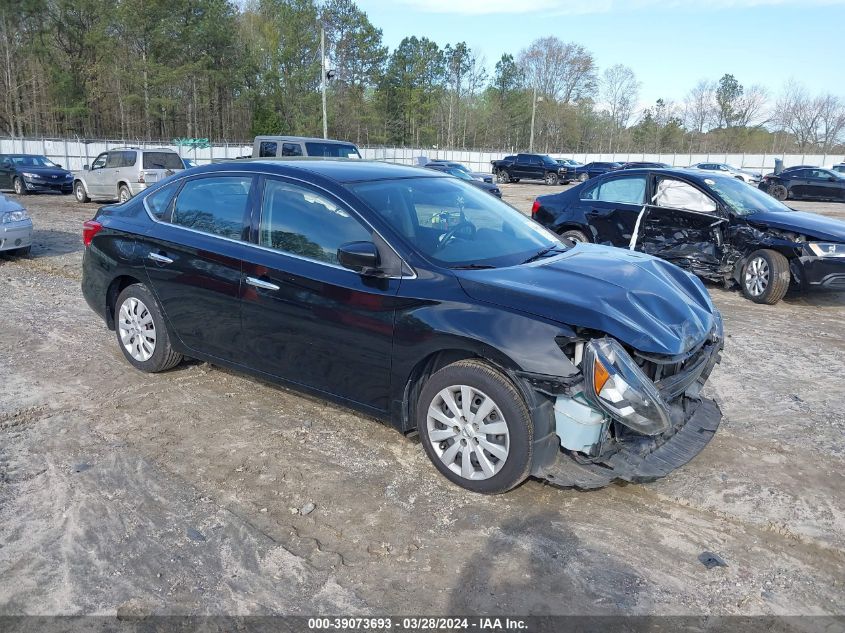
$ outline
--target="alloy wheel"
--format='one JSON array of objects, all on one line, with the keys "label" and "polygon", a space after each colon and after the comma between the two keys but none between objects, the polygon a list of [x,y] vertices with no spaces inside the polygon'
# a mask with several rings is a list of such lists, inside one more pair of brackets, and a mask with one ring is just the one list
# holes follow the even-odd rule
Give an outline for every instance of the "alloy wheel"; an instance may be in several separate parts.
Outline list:
[{"label": "alloy wheel", "polygon": [[122,187],[119,192],[119,201],[120,203],[124,203],[128,201],[131,197],[129,191],[124,187]]},{"label": "alloy wheel", "polygon": [[131,357],[140,362],[145,362],[154,354],[156,343],[156,329],[151,313],[145,304],[135,297],[130,296],[124,301],[119,310],[119,320],[118,325],[121,342]]},{"label": "alloy wheel", "polygon": [[454,473],[465,479],[476,480],[488,479],[500,471],[507,460],[510,448],[510,436],[507,423],[498,406],[491,398],[478,389],[465,385],[455,385],[439,390],[428,408],[426,429],[434,451],[438,458]]},{"label": "alloy wheel", "polygon": [[85,195],[84,188],[82,184],[78,182],[75,187],[75,195],[76,199],[80,202],[84,202]]},{"label": "alloy wheel", "polygon": [[762,295],[765,291],[769,284],[770,276],[770,269],[768,264],[763,257],[755,257],[746,265],[745,280],[745,284],[748,291],[751,295],[756,297]]},{"label": "alloy wheel", "polygon": [[23,195],[24,191],[24,186],[22,181],[19,177],[14,180],[13,186],[15,194],[19,196]]}]

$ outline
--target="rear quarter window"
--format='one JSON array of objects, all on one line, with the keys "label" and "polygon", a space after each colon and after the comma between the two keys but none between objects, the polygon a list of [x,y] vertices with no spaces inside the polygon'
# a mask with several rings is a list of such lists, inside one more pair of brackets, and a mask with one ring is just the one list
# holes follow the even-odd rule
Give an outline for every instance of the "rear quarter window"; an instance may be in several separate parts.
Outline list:
[{"label": "rear quarter window", "polygon": [[145,199],[145,204],[150,213],[157,219],[162,220],[165,216],[168,208],[177,190],[180,183],[174,182],[162,187],[151,193]]},{"label": "rear quarter window", "polygon": [[203,232],[236,240],[242,240],[246,212],[252,180],[252,176],[221,176],[194,179],[187,181],[180,191],[174,204],[170,220],[173,224]]}]

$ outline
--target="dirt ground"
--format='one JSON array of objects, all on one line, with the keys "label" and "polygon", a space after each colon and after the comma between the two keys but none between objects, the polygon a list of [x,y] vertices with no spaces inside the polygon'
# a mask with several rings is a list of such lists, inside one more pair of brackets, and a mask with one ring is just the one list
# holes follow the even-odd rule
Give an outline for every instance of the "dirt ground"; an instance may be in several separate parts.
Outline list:
[{"label": "dirt ground", "polygon": [[[723,361],[707,385],[726,416],[717,437],[694,462],[655,484],[618,486],[592,492],[563,491],[533,480],[505,495],[485,498],[452,486],[431,467],[418,442],[353,412],[202,363],[186,363],[163,375],[142,375],[124,361],[112,334],[88,308],[80,294],[81,225],[97,208],[61,196],[26,197],[36,229],[32,259],[0,258],[0,614],[235,614],[394,613],[461,614],[845,614],[845,496],[841,479],[845,458],[845,294],[791,296],[777,306],[757,306],[736,292],[709,287],[726,320],[727,339]],[[527,213],[533,198],[551,188],[521,183],[503,186],[506,199]],[[845,205],[798,203],[801,208],[845,218]],[[704,550],[719,554],[728,565],[707,570],[697,558]]]}]

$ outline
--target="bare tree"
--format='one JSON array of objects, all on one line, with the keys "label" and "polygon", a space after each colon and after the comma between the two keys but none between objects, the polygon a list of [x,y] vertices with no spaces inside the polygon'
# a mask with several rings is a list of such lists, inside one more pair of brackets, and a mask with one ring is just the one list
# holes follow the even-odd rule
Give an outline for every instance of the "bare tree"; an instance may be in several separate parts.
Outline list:
[{"label": "bare tree", "polygon": [[618,138],[618,134],[627,127],[636,106],[640,85],[632,69],[621,64],[617,64],[605,70],[601,80],[600,95],[602,101],[606,107],[610,120],[610,134],[609,151],[613,153],[614,137]]},{"label": "bare tree", "polygon": [[592,54],[579,44],[564,42],[553,36],[537,39],[519,54],[518,62],[524,72],[530,86],[536,87],[538,94],[546,98],[566,104],[578,99],[594,94],[596,87],[596,67]]},{"label": "bare tree", "polygon": [[827,93],[813,98],[803,85],[795,81],[791,80],[786,83],[775,108],[775,123],[793,138],[798,150],[803,152],[812,149],[817,149],[826,153],[841,139],[845,123],[845,104],[836,96]]}]

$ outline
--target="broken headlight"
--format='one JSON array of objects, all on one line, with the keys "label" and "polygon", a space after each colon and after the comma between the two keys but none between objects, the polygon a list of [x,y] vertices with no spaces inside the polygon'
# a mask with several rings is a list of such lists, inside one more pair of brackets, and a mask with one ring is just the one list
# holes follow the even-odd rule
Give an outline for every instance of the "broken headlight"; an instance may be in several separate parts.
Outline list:
[{"label": "broken headlight", "polygon": [[646,435],[658,435],[670,427],[669,413],[655,385],[643,372],[621,345],[613,338],[592,339],[585,347],[583,369],[586,385],[586,396],[622,424],[639,433]]},{"label": "broken headlight", "polygon": [[818,257],[829,258],[840,258],[845,257],[845,244],[818,242],[810,242],[805,244],[812,254]]}]

